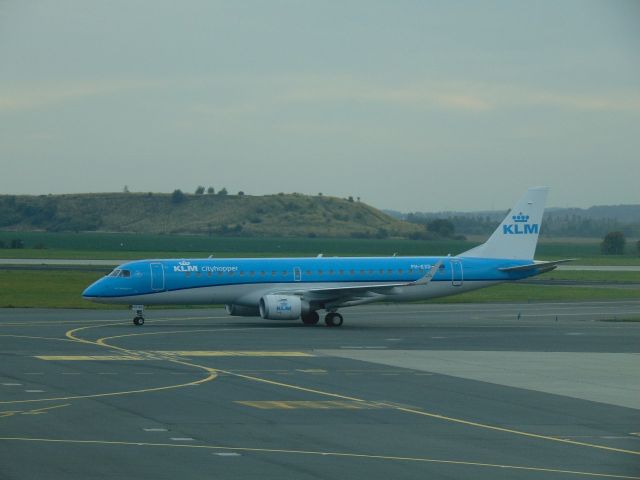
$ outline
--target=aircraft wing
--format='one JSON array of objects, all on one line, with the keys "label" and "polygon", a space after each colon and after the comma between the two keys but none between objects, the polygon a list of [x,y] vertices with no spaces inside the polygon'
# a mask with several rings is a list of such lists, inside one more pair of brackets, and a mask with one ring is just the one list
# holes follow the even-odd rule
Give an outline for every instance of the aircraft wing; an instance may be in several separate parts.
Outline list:
[{"label": "aircraft wing", "polygon": [[279,294],[292,294],[300,296],[309,301],[333,301],[337,300],[348,301],[361,301],[365,299],[370,299],[387,294],[393,294],[395,288],[422,285],[427,285],[431,280],[438,270],[443,261],[439,261],[431,267],[429,271],[421,278],[413,282],[391,283],[374,283],[365,285],[333,287],[322,288],[324,287],[280,291],[274,293]]},{"label": "aircraft wing", "polygon": [[505,272],[514,272],[530,270],[540,270],[541,272],[545,272],[550,271],[556,268],[558,264],[574,261],[576,259],[562,259],[564,260],[548,261],[536,261],[531,264],[509,267],[499,268],[498,270]]}]

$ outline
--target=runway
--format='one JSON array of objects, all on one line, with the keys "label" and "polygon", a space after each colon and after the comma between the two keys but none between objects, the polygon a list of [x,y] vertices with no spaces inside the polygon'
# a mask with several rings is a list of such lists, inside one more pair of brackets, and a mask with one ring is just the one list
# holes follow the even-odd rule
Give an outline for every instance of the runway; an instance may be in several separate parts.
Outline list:
[{"label": "runway", "polygon": [[172,478],[389,479],[460,478],[503,479],[640,478],[640,322],[624,321],[640,317],[640,302],[622,302],[446,305],[437,304],[381,305],[344,309],[345,326],[334,328],[226,316],[223,310],[149,310],[144,327],[133,327],[128,311],[0,309],[0,479]]}]

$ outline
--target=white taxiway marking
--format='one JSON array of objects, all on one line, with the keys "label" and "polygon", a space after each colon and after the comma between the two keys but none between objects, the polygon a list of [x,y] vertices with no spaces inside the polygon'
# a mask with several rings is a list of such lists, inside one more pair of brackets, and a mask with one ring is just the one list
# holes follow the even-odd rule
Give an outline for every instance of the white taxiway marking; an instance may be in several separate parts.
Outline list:
[{"label": "white taxiway marking", "polygon": [[177,441],[194,441],[194,439],[190,437],[171,437],[170,440]]},{"label": "white taxiway marking", "polygon": [[44,393],[44,390],[34,389],[27,389],[29,390],[25,390],[25,392],[30,393]]},{"label": "white taxiway marking", "polygon": [[23,384],[19,383],[2,383],[3,386],[20,386]]},{"label": "white taxiway marking", "polygon": [[149,432],[164,432],[169,431],[165,428],[143,428],[144,431]]},{"label": "white taxiway marking", "polygon": [[225,457],[234,457],[241,456],[241,454],[232,452],[221,452],[217,453],[213,453],[213,455]]}]

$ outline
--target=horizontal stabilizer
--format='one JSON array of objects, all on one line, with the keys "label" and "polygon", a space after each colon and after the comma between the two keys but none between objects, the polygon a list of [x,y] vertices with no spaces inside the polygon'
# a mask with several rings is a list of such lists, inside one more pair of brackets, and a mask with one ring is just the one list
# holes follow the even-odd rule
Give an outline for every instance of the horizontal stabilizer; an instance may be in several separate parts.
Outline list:
[{"label": "horizontal stabilizer", "polygon": [[505,272],[513,272],[533,270],[539,270],[541,274],[543,272],[550,271],[556,268],[558,264],[574,261],[576,259],[562,259],[564,260],[548,261],[537,261],[531,264],[509,267],[499,268],[498,270]]}]

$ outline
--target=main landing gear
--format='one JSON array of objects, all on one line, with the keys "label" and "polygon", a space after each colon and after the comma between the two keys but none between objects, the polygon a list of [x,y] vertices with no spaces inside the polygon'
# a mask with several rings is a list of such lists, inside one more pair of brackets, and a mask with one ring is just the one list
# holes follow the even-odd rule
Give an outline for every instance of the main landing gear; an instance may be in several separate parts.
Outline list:
[{"label": "main landing gear", "polygon": [[319,321],[319,314],[315,311],[311,311],[308,313],[301,316],[302,320],[305,325],[314,325],[318,323]]},{"label": "main landing gear", "polygon": [[[326,326],[331,327],[340,327],[343,323],[343,319],[342,315],[336,312],[329,311],[325,316],[325,322]],[[302,322],[306,325],[316,325],[319,321],[320,317],[317,311],[312,311],[302,315]]]},{"label": "main landing gear", "polygon": [[340,314],[336,312],[330,312],[326,314],[325,319],[325,324],[329,327],[338,327],[342,325],[343,323],[343,316]]},{"label": "main landing gear", "polygon": [[143,325],[145,320],[143,315],[144,307],[143,305],[132,305],[130,310],[134,311],[134,315],[133,321],[134,325],[138,326],[142,326]]}]

